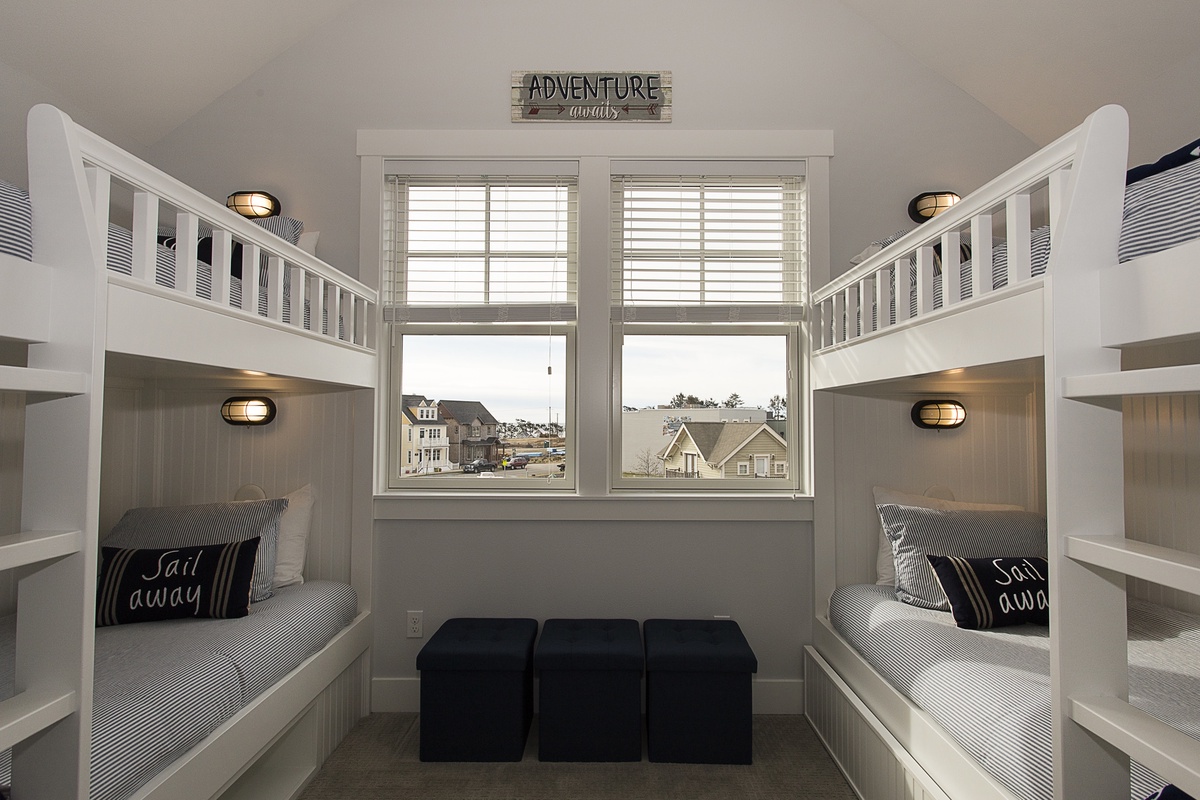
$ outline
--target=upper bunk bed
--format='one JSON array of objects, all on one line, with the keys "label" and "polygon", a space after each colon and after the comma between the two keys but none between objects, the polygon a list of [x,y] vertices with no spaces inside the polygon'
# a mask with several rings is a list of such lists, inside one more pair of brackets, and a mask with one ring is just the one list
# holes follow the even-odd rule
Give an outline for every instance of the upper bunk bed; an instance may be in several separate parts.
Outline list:
[{"label": "upper bunk bed", "polygon": [[[93,263],[109,266],[100,272],[107,282],[104,349],[121,361],[143,359],[230,371],[247,371],[335,385],[369,387],[376,381],[373,317],[377,294],[370,288],[80,126],[51,105],[31,108],[28,122],[30,193],[33,205],[35,250],[53,259],[70,244],[56,242],[65,217],[83,212]],[[28,264],[5,266],[5,284],[20,288],[30,300],[22,301],[11,293],[13,307],[35,315],[54,291],[49,273]],[[224,266],[215,270],[207,260]]]},{"label": "upper bunk bed", "polygon": [[[1194,170],[1162,172],[1124,187],[1126,113],[1119,107],[1107,105],[1075,129],[813,293],[813,387],[818,390],[869,392],[872,385],[983,365],[999,376],[997,365],[1022,363],[1045,356],[1048,345],[1046,318],[1048,281],[1082,282],[1079,307],[1094,310],[1100,329],[1099,341],[1105,348],[1133,348],[1200,338],[1200,321],[1187,300],[1200,288],[1200,273],[1193,267],[1200,255],[1199,175]],[[1164,387],[1178,384],[1181,372],[1173,379],[1155,375]],[[1013,375],[1023,378],[1027,370],[1018,367]]]}]

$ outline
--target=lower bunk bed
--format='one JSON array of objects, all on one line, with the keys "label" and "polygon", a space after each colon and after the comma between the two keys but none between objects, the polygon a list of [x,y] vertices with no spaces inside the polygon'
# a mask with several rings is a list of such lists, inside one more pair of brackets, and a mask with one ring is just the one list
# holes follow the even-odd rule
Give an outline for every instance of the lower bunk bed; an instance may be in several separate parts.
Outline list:
[{"label": "lower bunk bed", "polygon": [[[818,626],[818,651],[810,653],[807,678],[814,679],[814,690],[832,677],[814,672],[848,673],[862,695],[861,714],[893,716],[888,732],[902,748],[921,748],[939,734],[956,744],[936,759],[919,759],[932,771],[946,771],[928,778],[951,797],[1040,799],[1052,796],[1049,628],[1029,624],[991,630],[968,630],[957,627],[950,613],[900,603],[891,587],[872,585],[840,586],[830,600],[829,617]],[[1198,740],[1200,737],[1200,617],[1131,598],[1129,612],[1130,703]],[[1131,797],[1140,800],[1163,788],[1165,781],[1136,762],[1131,765]],[[813,719],[836,754],[837,741],[830,723]],[[871,681],[852,674],[870,672]],[[815,699],[814,710],[829,702]]]},{"label": "lower bunk bed", "polygon": [[[357,640],[358,599],[352,587],[331,581],[314,581],[278,589],[270,598],[251,605],[248,615],[234,619],[174,619],[99,627],[96,631],[90,799],[95,800],[126,800],[176,761],[232,721],[258,698],[305,669],[318,655],[339,660],[335,653],[346,644],[330,645],[336,639]],[[15,614],[0,619],[0,699],[10,697],[14,692]],[[0,783],[9,784],[11,760],[7,751],[0,762]],[[188,781],[192,797],[210,796]],[[350,663],[334,668],[340,674]]]}]

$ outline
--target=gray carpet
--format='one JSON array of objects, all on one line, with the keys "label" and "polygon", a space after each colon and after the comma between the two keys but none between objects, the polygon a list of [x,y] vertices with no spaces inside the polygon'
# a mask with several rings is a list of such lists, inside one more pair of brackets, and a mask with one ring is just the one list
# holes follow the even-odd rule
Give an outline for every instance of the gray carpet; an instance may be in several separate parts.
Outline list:
[{"label": "gray carpet", "polygon": [[854,800],[854,794],[803,717],[790,715],[755,716],[753,766],[656,764],[646,761],[626,763],[544,763],[537,761],[537,725],[535,721],[522,762],[496,763],[421,763],[418,757],[419,717],[414,713],[375,713],[361,721],[326,762],[300,798],[306,800],[560,800],[578,798],[582,800],[761,800],[821,798],[831,800]]}]

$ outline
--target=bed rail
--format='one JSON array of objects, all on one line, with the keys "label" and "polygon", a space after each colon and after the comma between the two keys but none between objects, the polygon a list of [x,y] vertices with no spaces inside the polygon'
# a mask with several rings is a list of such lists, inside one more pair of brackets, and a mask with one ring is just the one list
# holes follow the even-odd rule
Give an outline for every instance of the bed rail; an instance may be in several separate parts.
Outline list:
[{"label": "bed rail", "polygon": [[[95,215],[100,264],[107,264],[108,225],[119,208],[115,196],[131,196],[133,254],[130,275],[106,270],[109,282],[200,306],[208,310],[372,353],[376,345],[373,321],[377,297],[376,291],[231,211],[219,203],[126,152],[70,120],[68,116],[52,106],[42,105],[30,111],[31,126],[65,126],[75,143],[88,181],[89,203]],[[229,266],[237,245],[241,245],[242,289],[240,306],[232,306],[230,268],[211,268],[198,259],[197,243],[201,226],[212,229],[212,262]],[[175,228],[174,286],[164,286],[156,280],[159,224]],[[261,269],[266,271],[265,317],[261,312],[260,293]],[[211,274],[211,296],[200,293],[201,273]],[[285,274],[290,291],[285,315]]]},{"label": "bed rail", "polygon": [[[992,265],[996,245],[1002,242],[1007,254],[1007,288],[1034,282],[1032,231],[1041,224],[1048,224],[1052,240],[1064,212],[1071,169],[1093,120],[1124,111],[1107,106],[1094,113],[1083,124],[983,186],[945,212],[927,222],[811,294],[813,350],[816,354],[939,315],[987,302],[993,292],[992,268],[978,269],[977,264]],[[964,262],[959,245],[969,245],[971,276],[967,287],[961,279]]]}]

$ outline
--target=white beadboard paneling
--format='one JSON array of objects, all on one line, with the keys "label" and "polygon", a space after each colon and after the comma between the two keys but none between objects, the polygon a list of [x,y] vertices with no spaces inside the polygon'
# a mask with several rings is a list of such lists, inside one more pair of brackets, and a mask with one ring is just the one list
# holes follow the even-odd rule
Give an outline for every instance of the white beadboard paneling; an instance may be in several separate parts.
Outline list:
[{"label": "white beadboard paneling", "polygon": [[[1200,538],[1194,522],[1200,517],[1200,397],[1193,395],[1128,397],[1124,404],[1125,505],[1126,534],[1129,538],[1200,555]],[[1200,597],[1140,580],[1130,580],[1129,589],[1134,596],[1200,614]]]},{"label": "white beadboard paneling", "polygon": [[1035,510],[1042,510],[1044,491],[1040,486],[1043,456],[1037,431],[1041,423],[1034,394],[1024,393],[961,396],[938,394],[962,401],[968,413],[963,427],[945,431],[919,429],[910,420],[911,407],[920,396],[873,398],[841,395],[835,399],[836,485],[836,509],[838,524],[838,584],[874,583],[879,524],[872,495],[872,486],[879,485],[919,494],[935,484],[949,487],[960,501],[1014,503]]},{"label": "white beadboard paneling", "polygon": [[[0,536],[18,532],[21,527],[24,428],[25,424],[25,398],[23,394],[14,392],[0,392]],[[16,592],[12,572],[0,572],[0,614],[12,613],[16,606]]]},{"label": "white beadboard paneling", "polygon": [[235,427],[223,422],[218,410],[228,396],[247,393],[241,390],[183,389],[149,385],[140,389],[108,393],[112,401],[106,410],[104,447],[103,529],[107,531],[125,509],[132,506],[204,503],[231,499],[239,487],[249,482],[261,486],[268,496],[279,497],[310,482],[317,494],[305,573],[310,578],[350,579],[352,442],[346,431],[352,430],[354,407],[351,391],[308,394],[269,392],[279,408],[275,421],[263,427]]}]

